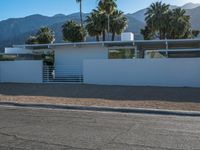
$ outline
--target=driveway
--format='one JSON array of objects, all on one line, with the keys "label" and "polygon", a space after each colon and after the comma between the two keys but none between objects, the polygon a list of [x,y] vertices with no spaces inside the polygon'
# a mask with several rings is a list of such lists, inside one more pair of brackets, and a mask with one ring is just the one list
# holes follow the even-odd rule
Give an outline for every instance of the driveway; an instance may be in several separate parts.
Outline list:
[{"label": "driveway", "polygon": [[198,149],[200,148],[200,118],[168,116],[139,115],[133,114],[107,113],[76,111],[31,109],[4,107],[0,107],[0,149],[3,150],[59,150],[174,150],[183,149],[187,150]]}]

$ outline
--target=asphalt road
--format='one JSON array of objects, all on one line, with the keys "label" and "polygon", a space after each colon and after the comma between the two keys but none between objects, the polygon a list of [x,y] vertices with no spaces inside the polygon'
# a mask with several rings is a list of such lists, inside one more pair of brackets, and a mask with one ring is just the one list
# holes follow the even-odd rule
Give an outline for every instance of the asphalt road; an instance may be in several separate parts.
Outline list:
[{"label": "asphalt road", "polygon": [[189,150],[196,149],[200,149],[200,118],[195,117],[161,116],[148,115],[128,114],[108,113],[90,112],[78,111],[56,110],[29,109],[17,108],[0,107],[0,150],[94,150],[161,150],[169,150],[184,149]]}]

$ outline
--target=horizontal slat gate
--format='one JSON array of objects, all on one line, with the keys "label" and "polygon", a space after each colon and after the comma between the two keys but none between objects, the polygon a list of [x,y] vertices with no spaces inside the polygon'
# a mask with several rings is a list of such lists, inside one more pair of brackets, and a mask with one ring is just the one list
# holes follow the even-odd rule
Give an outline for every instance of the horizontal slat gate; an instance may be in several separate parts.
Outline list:
[{"label": "horizontal slat gate", "polygon": [[53,67],[55,66],[44,65],[43,70],[43,79],[44,83],[83,83],[83,78],[82,71],[79,70],[81,69],[77,69],[77,66],[59,66]]}]

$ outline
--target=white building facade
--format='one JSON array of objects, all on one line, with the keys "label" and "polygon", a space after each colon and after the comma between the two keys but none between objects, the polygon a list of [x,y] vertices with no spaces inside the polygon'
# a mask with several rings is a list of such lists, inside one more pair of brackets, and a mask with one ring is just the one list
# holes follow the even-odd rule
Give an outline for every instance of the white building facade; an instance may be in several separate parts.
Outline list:
[{"label": "white building facade", "polygon": [[[50,51],[54,52],[54,66],[44,66],[44,64],[40,64],[43,70],[34,70],[44,77],[41,81],[38,77],[38,83],[49,83],[47,82],[55,83],[59,82],[66,83],[75,83],[80,82],[86,84],[118,85],[131,86],[158,86],[181,87],[200,87],[200,68],[199,70],[200,62],[200,40],[170,40],[148,41],[133,41],[123,40],[125,41],[111,42],[95,42],[73,43],[44,44],[40,45],[26,45],[14,46],[14,48],[22,48],[21,52],[27,51],[28,52],[32,51],[32,54],[36,54],[40,51]],[[9,80],[4,81],[1,76],[0,82],[9,82]],[[29,68],[33,68],[34,64],[29,64]],[[2,62],[0,62],[0,71],[2,72],[1,66]],[[16,80],[10,80],[10,82],[14,82]],[[32,83],[36,83],[34,79]],[[10,73],[11,77],[14,74]],[[31,83],[31,77],[30,80],[27,80]],[[12,63],[16,63],[14,60]],[[19,71],[15,69],[16,72]]]}]

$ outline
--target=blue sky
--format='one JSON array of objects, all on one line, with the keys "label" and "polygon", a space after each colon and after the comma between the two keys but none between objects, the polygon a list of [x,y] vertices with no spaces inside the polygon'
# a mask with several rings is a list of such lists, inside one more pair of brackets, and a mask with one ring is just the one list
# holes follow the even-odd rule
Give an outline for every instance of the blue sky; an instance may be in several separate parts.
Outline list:
[{"label": "blue sky", "polygon": [[[53,15],[62,13],[63,14],[69,14],[80,11],[79,10],[79,6],[76,4],[75,0],[0,0],[0,20],[4,20],[8,18],[15,18],[27,16],[33,14],[40,14],[49,16],[53,16]],[[153,2],[157,1],[155,0],[118,0],[118,5],[119,9],[120,9],[126,13],[132,13],[148,6]],[[95,8],[97,4],[97,0],[82,0],[84,1],[83,6],[83,11],[85,12],[89,12],[92,10],[91,9]],[[200,4],[200,0],[161,0],[164,2],[169,3],[173,5],[182,5],[188,2],[198,3],[199,2]]]}]

